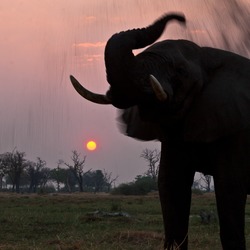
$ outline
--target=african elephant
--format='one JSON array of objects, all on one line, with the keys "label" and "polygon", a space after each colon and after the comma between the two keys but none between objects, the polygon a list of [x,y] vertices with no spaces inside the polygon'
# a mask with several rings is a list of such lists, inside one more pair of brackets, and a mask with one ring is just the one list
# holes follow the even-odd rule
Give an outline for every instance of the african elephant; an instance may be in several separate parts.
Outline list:
[{"label": "african elephant", "polygon": [[132,53],[133,49],[143,48],[153,43],[159,38],[168,22],[175,20],[185,25],[185,18],[182,14],[172,13],[164,16],[146,28],[130,30],[113,35],[107,43],[105,50],[105,60],[107,77],[110,87],[105,95],[95,94],[87,90],[71,75],[71,82],[80,95],[90,101],[102,104],[110,104],[122,110],[121,119],[124,125],[124,132],[129,136],[143,140],[160,140],[162,147],[158,183],[165,230],[165,249],[173,249],[177,246],[181,249],[187,249],[188,241],[188,228],[191,198],[191,188],[196,170],[213,176],[214,180],[220,227],[220,233],[223,250],[246,249],[244,233],[244,216],[246,199],[250,189],[250,60],[236,54],[218,49],[206,47],[201,47],[190,41],[184,40],[165,40],[152,45],[136,56]]}]

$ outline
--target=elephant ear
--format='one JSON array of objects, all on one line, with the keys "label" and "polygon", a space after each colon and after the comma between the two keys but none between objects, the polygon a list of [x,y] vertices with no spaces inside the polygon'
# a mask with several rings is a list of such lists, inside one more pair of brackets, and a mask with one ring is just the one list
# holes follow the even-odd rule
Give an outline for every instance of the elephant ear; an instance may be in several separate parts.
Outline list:
[{"label": "elephant ear", "polygon": [[130,137],[145,141],[158,140],[160,140],[161,136],[160,130],[161,132],[160,126],[158,123],[154,123],[149,121],[146,121],[142,120],[140,115],[138,106],[134,106],[127,109],[120,111],[119,110],[120,114],[118,116],[119,127],[121,132],[126,135]]},{"label": "elephant ear", "polygon": [[212,142],[219,138],[233,134],[245,129],[250,128],[250,71],[249,69],[250,65],[249,61],[243,61],[247,59],[242,59],[242,61],[235,60],[231,68],[223,67],[215,72],[211,77],[210,81],[203,89],[200,95],[195,100],[187,115],[185,124],[184,125],[184,132],[185,140],[195,142]]}]

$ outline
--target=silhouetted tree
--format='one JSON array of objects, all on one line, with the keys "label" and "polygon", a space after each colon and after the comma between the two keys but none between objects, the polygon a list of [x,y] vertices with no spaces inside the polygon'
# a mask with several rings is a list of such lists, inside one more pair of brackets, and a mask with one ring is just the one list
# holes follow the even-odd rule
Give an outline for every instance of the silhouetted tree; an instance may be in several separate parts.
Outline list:
[{"label": "silhouetted tree", "polygon": [[0,157],[0,190],[2,190],[3,184],[3,177],[6,175],[7,171],[7,164],[6,166],[7,162],[5,160],[5,154],[1,154]]},{"label": "silhouetted tree", "polygon": [[105,169],[103,170],[104,180],[105,181],[107,188],[107,192],[110,192],[112,185],[118,178],[118,174],[116,177],[112,177],[112,172],[108,173]]},{"label": "silhouetted tree", "polygon": [[38,162],[27,161],[27,168],[26,170],[30,184],[29,187],[29,192],[37,192],[37,189],[38,187],[41,183],[44,177],[44,173],[43,172],[46,165],[46,162],[40,158],[38,156],[37,161]]},{"label": "silhouetted tree", "polygon": [[90,171],[83,176],[83,180],[85,189],[88,191],[92,191],[96,193],[97,192],[103,191],[103,189],[105,185],[104,176],[101,170],[96,170],[94,171]]},{"label": "silhouetted tree", "polygon": [[75,187],[77,183],[77,178],[76,180],[75,176],[70,169],[65,169],[65,175],[66,173],[65,177],[66,175],[65,183],[64,181],[66,191],[71,192],[73,192],[75,189]]},{"label": "silhouetted tree", "polygon": [[59,193],[60,189],[60,183],[65,183],[66,177],[65,169],[61,168],[60,167],[61,164],[63,164],[63,161],[61,160],[59,160],[57,164],[57,167],[51,170],[51,179],[56,182],[57,186],[57,190]]},{"label": "silhouetted tree", "polygon": [[80,159],[80,154],[79,154],[76,150],[72,151],[72,156],[71,158],[73,162],[73,164],[64,163],[72,172],[77,180],[78,181],[79,189],[80,192],[83,192],[83,176],[91,170],[89,170],[85,172],[84,173],[84,169],[86,157],[85,155],[83,159]]},{"label": "silhouetted tree", "polygon": [[210,175],[205,175],[201,173],[200,172],[200,177],[199,184],[200,182],[200,187],[207,192],[211,192],[211,190],[212,176]]},{"label": "silhouetted tree", "polygon": [[18,194],[20,191],[20,183],[21,175],[26,167],[27,167],[26,163],[25,154],[24,152],[20,152],[16,150],[13,150],[13,152],[8,152],[3,155],[5,155],[3,160],[5,161],[6,167],[6,172],[10,179],[12,183],[12,189],[13,191],[15,190]]},{"label": "silhouetted tree", "polygon": [[47,183],[50,179],[51,175],[50,176],[51,170],[51,169],[47,167],[43,167],[41,170],[41,177],[39,183],[40,190],[43,191]]},{"label": "silhouetted tree", "polygon": [[160,156],[161,152],[160,152],[156,149],[152,150],[148,149],[144,149],[141,154],[141,157],[145,159],[148,163],[148,167],[149,167],[146,173],[147,176],[150,176],[156,183],[157,179],[159,170],[160,159]]}]

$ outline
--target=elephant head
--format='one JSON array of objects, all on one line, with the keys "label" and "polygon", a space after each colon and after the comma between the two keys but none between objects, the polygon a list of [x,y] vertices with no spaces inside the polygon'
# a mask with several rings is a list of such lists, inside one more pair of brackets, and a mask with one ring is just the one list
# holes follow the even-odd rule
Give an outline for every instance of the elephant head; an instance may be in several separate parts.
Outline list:
[{"label": "elephant head", "polygon": [[182,23],[185,23],[185,19],[183,15],[177,14],[167,14],[147,28],[130,30],[113,35],[107,43],[105,50],[105,62],[106,66],[107,80],[110,85],[109,89],[105,95],[101,95],[93,93],[87,90],[72,76],[70,77],[73,85],[80,95],[90,101],[101,104],[111,104],[120,109],[125,109],[140,104],[147,103],[158,100],[164,102],[171,97],[172,92],[171,87],[168,82],[165,81],[165,86],[163,87],[152,73],[152,69],[154,66],[149,63],[145,64],[138,56],[134,56],[132,50],[135,49],[143,48],[155,42],[161,35],[167,23],[172,20],[176,20]]}]

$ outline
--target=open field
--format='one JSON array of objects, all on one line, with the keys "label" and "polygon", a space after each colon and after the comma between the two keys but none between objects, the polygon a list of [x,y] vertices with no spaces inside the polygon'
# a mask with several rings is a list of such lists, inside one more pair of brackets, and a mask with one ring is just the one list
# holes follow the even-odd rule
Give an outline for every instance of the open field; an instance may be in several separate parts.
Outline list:
[{"label": "open field", "polygon": [[[134,249],[138,250],[143,249],[162,249],[163,241],[163,231],[162,220],[158,196],[154,195],[136,197],[86,194],[31,195],[23,194],[12,194],[0,193],[0,249],[8,250],[9,249],[40,249],[38,250],[51,249],[75,250],[82,249],[86,250],[113,249]],[[219,229],[216,217],[208,224],[202,224],[199,215],[201,210],[212,211],[216,214],[215,199],[213,194],[205,194],[203,195],[194,195],[191,210],[189,239],[190,249],[194,250],[199,249],[221,249],[218,233]],[[250,201],[249,199],[246,211],[246,230],[248,245],[250,247]],[[121,211],[124,212],[123,216],[109,216]],[[104,213],[94,214],[98,210]]]}]

